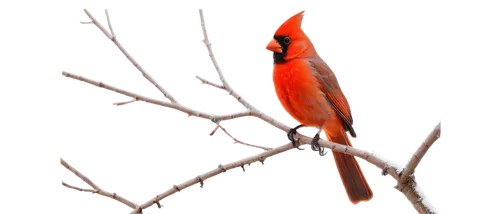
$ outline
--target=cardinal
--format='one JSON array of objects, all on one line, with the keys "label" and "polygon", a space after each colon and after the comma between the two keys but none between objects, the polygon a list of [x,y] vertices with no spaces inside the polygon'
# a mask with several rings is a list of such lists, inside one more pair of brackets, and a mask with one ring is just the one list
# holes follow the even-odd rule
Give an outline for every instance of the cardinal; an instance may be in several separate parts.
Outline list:
[{"label": "cardinal", "polygon": [[[289,130],[288,137],[295,147],[299,148],[294,137],[298,128],[305,126],[315,127],[319,129],[310,146],[315,151],[319,151],[320,155],[325,155],[324,148],[318,145],[320,131],[324,131],[328,140],[337,143],[352,146],[346,132],[349,132],[352,137],[357,137],[353,127],[353,119],[349,105],[340,87],[336,77],[330,68],[317,53],[312,43],[301,28],[304,10],[285,21],[277,30],[266,48],[273,52],[274,65],[273,78],[276,93],[282,105],[288,113],[301,124]],[[349,200],[354,204],[364,201],[368,201],[374,196],[356,160],[353,156],[332,151],[338,170]]]}]

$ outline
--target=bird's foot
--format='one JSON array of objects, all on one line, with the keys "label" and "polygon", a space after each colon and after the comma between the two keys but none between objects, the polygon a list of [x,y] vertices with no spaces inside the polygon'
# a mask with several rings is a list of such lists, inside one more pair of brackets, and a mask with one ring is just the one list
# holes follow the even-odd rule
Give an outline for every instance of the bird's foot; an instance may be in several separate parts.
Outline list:
[{"label": "bird's foot", "polygon": [[318,142],[319,140],[319,134],[320,133],[316,134],[311,142],[311,149],[314,151],[319,151],[319,155],[322,156],[326,155],[328,153],[324,151],[324,147],[321,147]]},{"label": "bird's foot", "polygon": [[288,138],[292,143],[292,145],[296,148],[300,150],[304,150],[304,149],[299,147],[299,145],[297,145],[297,141],[295,139],[295,135],[297,134],[297,130],[303,126],[304,125],[300,125],[296,127],[289,130],[287,134]]}]

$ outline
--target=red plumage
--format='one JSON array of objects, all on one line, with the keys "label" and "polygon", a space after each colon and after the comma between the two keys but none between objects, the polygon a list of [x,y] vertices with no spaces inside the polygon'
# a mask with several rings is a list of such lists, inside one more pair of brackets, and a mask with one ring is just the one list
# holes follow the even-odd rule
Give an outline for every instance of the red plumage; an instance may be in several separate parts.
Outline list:
[{"label": "red plumage", "polygon": [[[329,67],[318,55],[312,43],[302,30],[301,26],[304,10],[290,18],[281,25],[275,33],[274,37],[266,48],[274,52],[274,66],[273,79],[277,95],[282,105],[288,113],[303,125],[319,128],[323,127],[328,140],[337,143],[352,146],[345,131],[350,131],[351,136],[356,137],[353,127],[353,120],[349,105],[340,87],[334,74]],[[372,199],[373,194],[355,158],[349,155],[333,152],[336,164],[349,199],[354,204]]]}]

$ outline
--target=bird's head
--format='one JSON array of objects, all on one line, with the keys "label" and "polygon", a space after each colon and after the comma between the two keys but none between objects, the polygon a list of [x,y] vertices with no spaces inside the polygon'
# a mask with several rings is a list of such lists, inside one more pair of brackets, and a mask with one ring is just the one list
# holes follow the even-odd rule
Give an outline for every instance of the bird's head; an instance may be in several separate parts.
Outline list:
[{"label": "bird's head", "polygon": [[266,48],[274,53],[273,56],[275,64],[283,63],[287,61],[295,58],[304,57],[308,57],[316,54],[313,46],[311,42],[304,32],[302,31],[301,26],[304,10],[295,15],[290,18],[281,25],[275,33],[273,38],[266,47]]}]

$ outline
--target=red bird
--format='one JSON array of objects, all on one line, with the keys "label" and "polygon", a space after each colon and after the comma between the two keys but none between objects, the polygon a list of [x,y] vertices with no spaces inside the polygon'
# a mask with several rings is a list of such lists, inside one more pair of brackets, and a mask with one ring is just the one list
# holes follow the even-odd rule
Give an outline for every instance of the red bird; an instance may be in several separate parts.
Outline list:
[{"label": "red bird", "polygon": [[[320,129],[311,143],[313,151],[319,151],[320,155],[324,155],[324,149],[318,145],[319,134],[323,129],[328,140],[337,143],[352,146],[346,133],[348,131],[352,137],[356,137],[353,127],[353,120],[349,105],[341,89],[333,72],[317,53],[312,43],[301,28],[304,10],[290,18],[281,25],[275,33],[274,37],[266,48],[273,52],[274,64],[273,80],[278,98],[287,112],[301,124],[288,132],[288,137],[297,148],[294,136],[297,129],[303,126],[311,126]],[[354,204],[364,201],[368,201],[374,196],[356,160],[353,156],[332,151],[337,167],[349,199]]]}]

